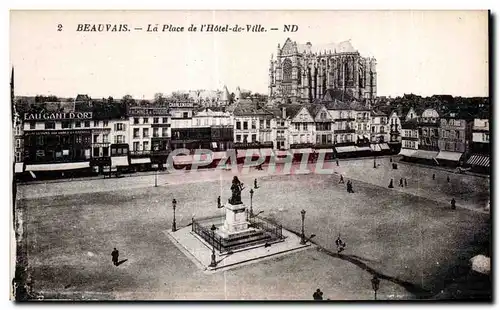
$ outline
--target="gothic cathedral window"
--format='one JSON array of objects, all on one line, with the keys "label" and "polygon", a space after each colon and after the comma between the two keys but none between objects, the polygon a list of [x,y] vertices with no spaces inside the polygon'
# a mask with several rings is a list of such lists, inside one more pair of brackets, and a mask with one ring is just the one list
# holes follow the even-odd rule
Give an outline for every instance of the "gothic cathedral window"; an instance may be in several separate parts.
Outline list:
[{"label": "gothic cathedral window", "polygon": [[290,60],[288,58],[283,61],[283,80],[284,82],[288,82],[292,80],[292,64]]}]

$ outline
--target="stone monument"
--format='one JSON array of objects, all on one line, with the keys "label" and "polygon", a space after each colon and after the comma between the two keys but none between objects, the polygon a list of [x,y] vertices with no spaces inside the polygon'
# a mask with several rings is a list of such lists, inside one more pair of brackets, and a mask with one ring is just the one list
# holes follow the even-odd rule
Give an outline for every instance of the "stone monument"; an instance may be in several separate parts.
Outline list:
[{"label": "stone monument", "polygon": [[224,224],[219,230],[219,234],[225,238],[247,232],[254,229],[249,229],[249,224],[246,217],[246,207],[241,200],[241,193],[244,188],[243,185],[236,176],[234,176],[231,187],[232,195],[228,201],[228,205],[225,206],[226,210],[226,214]]}]

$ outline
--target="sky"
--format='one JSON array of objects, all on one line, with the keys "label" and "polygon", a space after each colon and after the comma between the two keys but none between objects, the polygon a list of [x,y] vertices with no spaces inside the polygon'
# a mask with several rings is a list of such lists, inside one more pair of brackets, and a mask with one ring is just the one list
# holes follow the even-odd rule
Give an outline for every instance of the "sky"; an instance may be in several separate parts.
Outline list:
[{"label": "sky", "polygon": [[[74,97],[78,94],[88,94],[94,98],[113,96],[117,99],[129,94],[136,98],[152,98],[156,92],[167,93],[178,90],[221,89],[225,84],[231,93],[238,87],[267,95],[269,78],[269,65],[271,54],[276,54],[278,44],[282,45],[288,37],[298,43],[323,44],[348,40],[363,55],[377,58],[378,96],[395,96],[411,93],[427,96],[435,94],[450,94],[456,96],[488,96],[488,11],[12,11],[10,17],[10,63],[15,69],[15,95],[34,95],[38,94]],[[241,26],[260,24],[269,31],[260,33],[226,33],[188,32],[190,24],[198,26],[202,24]],[[127,24],[130,32],[77,32],[78,24]],[[164,24],[184,27],[184,32],[146,32],[148,25],[159,25],[160,31]],[[298,32],[283,32],[283,25],[294,24],[298,26]],[[133,29],[141,26],[142,32]],[[270,31],[275,26],[279,31]]]}]

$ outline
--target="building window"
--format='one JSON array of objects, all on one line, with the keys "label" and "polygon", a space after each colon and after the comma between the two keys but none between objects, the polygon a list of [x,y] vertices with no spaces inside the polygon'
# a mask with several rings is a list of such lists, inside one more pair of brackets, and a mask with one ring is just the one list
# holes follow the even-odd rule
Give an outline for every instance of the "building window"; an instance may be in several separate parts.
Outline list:
[{"label": "building window", "polygon": [[237,121],[236,124],[236,128],[237,130],[241,130],[241,125],[240,121]]},{"label": "building window", "polygon": [[255,120],[251,120],[251,123],[252,129],[256,129],[256,121]]},{"label": "building window", "polygon": [[133,151],[138,151],[139,149],[139,142],[133,142]]},{"label": "building window", "polygon": [[140,132],[139,128],[134,128],[133,131],[133,138],[139,138],[140,136]]},{"label": "building window", "polygon": [[256,134],[252,134],[251,137],[252,142],[256,142],[257,141],[257,137]]},{"label": "building window", "polygon": [[103,147],[103,157],[105,157],[109,156],[109,147]]},{"label": "building window", "polygon": [[22,162],[22,153],[20,152],[16,152],[15,155],[15,161],[18,162]]},{"label": "building window", "polygon": [[249,122],[245,121],[243,123],[243,130],[248,130],[248,123]]},{"label": "building window", "polygon": [[125,127],[123,123],[116,123],[115,126],[115,131],[124,131],[125,129]]},{"label": "building window", "polygon": [[97,121],[94,121],[94,127],[99,127],[99,121],[95,120]]},{"label": "building window", "polygon": [[107,127],[108,125],[108,121],[106,120],[104,121],[103,122],[103,127]]},{"label": "building window", "polygon": [[149,118],[143,118],[143,124],[148,124],[149,120]]},{"label": "building window", "polygon": [[148,138],[149,136],[149,130],[148,128],[144,128],[143,131],[143,138]]},{"label": "building window", "polygon": [[162,128],[162,137],[168,137],[168,128]]},{"label": "building window", "polygon": [[63,121],[61,125],[63,126],[60,126],[64,129],[68,129],[71,128],[71,122],[67,121]]},{"label": "building window", "polygon": [[139,118],[134,118],[133,122],[135,123],[133,124],[139,124]]},{"label": "building window", "polygon": [[85,121],[84,123],[84,127],[90,127],[90,121]]},{"label": "building window", "polygon": [[75,124],[75,128],[80,128],[81,126],[81,122],[80,121],[76,121]]},{"label": "building window", "polygon": [[236,135],[236,142],[240,142],[241,140],[241,135]]},{"label": "building window", "polygon": [[375,133],[375,126],[372,126],[371,129],[372,129],[371,132],[374,133]]},{"label": "building window", "polygon": [[93,143],[98,143],[98,139],[99,135],[93,135]]},{"label": "building window", "polygon": [[158,117],[154,117],[153,119],[153,123],[156,124],[160,123],[159,122],[159,118]]},{"label": "building window", "polygon": [[269,120],[266,120],[266,126],[269,130],[271,127],[271,120],[267,119]]},{"label": "building window", "polygon": [[168,122],[168,118],[167,117],[163,117],[162,122],[164,123],[162,124],[167,124]]},{"label": "building window", "polygon": [[483,133],[483,141],[489,142],[489,133]]},{"label": "building window", "polygon": [[46,122],[45,125],[45,129],[55,129],[55,122]]},{"label": "building window", "polygon": [[99,157],[99,147],[94,147],[93,150],[93,157]]},{"label": "building window", "polygon": [[247,143],[248,141],[248,135],[244,134],[246,135],[243,135],[243,143]]},{"label": "building window", "polygon": [[296,123],[294,124],[295,130],[299,131],[300,129],[300,123]]},{"label": "building window", "polygon": [[110,135],[106,134],[103,134],[103,143],[108,143],[109,142],[108,137]]},{"label": "building window", "polygon": [[19,148],[21,147],[21,139],[16,139],[16,147]]},{"label": "building window", "polygon": [[291,60],[287,58],[283,62],[283,81],[286,82],[291,81],[292,79],[292,64]]},{"label": "building window", "polygon": [[155,137],[155,138],[159,137],[159,128],[153,128],[153,137]]},{"label": "building window", "polygon": [[77,144],[81,144],[82,142],[82,138],[79,134],[78,136],[75,136],[75,143]]},{"label": "building window", "polygon": [[116,137],[115,135],[115,142],[116,144],[120,144],[125,143],[125,136],[121,135],[117,135]]},{"label": "building window", "polygon": [[148,151],[149,151],[149,143],[148,141],[144,141],[143,144],[143,150]]}]

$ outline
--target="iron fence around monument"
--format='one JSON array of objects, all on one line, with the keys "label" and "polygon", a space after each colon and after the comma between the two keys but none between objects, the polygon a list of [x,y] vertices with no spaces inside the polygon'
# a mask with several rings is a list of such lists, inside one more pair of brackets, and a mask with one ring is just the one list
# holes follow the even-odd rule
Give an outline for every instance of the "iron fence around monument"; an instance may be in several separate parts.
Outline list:
[{"label": "iron fence around monument", "polygon": [[200,223],[193,219],[192,224],[192,231],[202,238],[204,240],[214,247],[220,252],[221,252],[225,251],[222,238],[218,235],[211,231],[210,227],[202,226]]},{"label": "iron fence around monument", "polygon": [[275,238],[277,239],[281,239],[283,238],[282,229],[282,225],[276,224],[270,221],[260,217],[256,215],[251,216],[247,210],[247,217],[248,221],[250,224],[250,226],[263,230],[270,234]]}]

